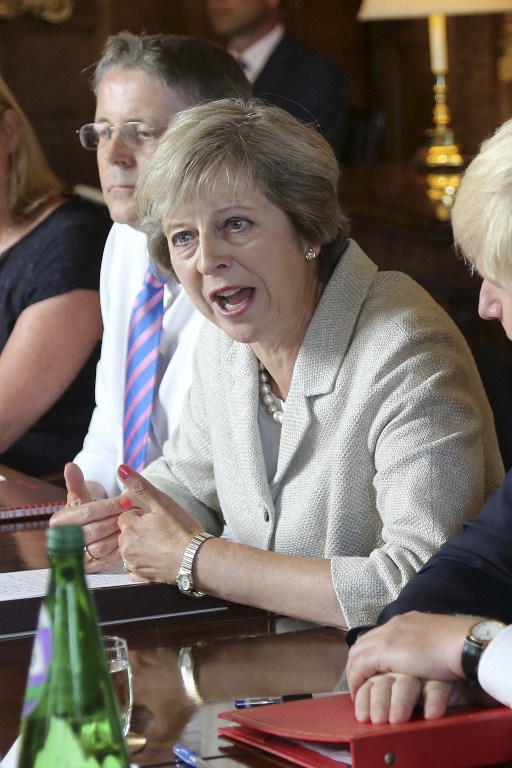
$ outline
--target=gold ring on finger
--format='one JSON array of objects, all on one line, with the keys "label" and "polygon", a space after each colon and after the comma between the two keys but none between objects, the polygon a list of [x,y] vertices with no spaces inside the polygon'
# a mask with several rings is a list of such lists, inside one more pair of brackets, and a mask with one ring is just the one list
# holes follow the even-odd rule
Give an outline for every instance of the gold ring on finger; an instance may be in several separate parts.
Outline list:
[{"label": "gold ring on finger", "polygon": [[96,560],[99,558],[94,557],[91,553],[88,547],[88,545],[84,546],[84,553],[92,560]]},{"label": "gold ring on finger", "polygon": [[124,558],[123,561],[123,569],[126,573],[130,573],[132,572],[126,560]]}]

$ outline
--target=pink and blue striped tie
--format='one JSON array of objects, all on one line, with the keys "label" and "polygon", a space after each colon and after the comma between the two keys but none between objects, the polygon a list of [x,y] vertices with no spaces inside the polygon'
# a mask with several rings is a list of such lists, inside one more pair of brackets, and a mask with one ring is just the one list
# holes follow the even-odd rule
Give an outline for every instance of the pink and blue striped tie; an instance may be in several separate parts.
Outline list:
[{"label": "pink and blue striped tie", "polygon": [[150,266],[146,273],[143,286],[135,302],[129,326],[126,365],[124,416],[123,430],[124,434],[124,462],[139,472],[144,468],[155,392],[157,381],[157,370],[159,346],[163,315],[163,297],[165,281],[155,276]]}]

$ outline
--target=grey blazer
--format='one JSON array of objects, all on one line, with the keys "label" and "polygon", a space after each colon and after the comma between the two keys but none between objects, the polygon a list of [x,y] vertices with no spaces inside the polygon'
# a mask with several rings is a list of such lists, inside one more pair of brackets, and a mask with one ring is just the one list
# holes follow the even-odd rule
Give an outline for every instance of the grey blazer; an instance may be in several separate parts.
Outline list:
[{"label": "grey blazer", "polygon": [[491,412],[473,360],[461,333],[445,313],[420,286],[402,273],[381,272],[351,240],[320,300],[298,355],[285,408],[275,477],[268,483],[258,422],[258,364],[249,346],[232,340],[212,323],[205,323],[197,343],[193,381],[178,430],[164,446],[164,456],[145,469],[145,476],[201,521],[207,531],[219,534],[225,521],[236,541],[291,555],[330,558],[334,588],[349,626],[374,622],[381,608],[393,599],[446,538],[461,529],[462,522],[477,515],[485,499],[499,484],[504,475]]}]

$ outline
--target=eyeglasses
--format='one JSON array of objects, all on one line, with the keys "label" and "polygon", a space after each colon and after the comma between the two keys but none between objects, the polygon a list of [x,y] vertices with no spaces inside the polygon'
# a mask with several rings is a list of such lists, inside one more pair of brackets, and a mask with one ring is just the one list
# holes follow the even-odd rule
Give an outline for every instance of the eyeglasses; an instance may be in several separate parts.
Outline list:
[{"label": "eyeglasses", "polygon": [[166,129],[165,127],[153,128],[142,122],[134,121],[127,122],[120,126],[111,126],[99,123],[93,123],[84,125],[76,131],[83,147],[89,150],[96,150],[103,147],[111,137],[114,129],[119,131],[119,137],[128,148],[135,149],[139,149],[151,145]]}]

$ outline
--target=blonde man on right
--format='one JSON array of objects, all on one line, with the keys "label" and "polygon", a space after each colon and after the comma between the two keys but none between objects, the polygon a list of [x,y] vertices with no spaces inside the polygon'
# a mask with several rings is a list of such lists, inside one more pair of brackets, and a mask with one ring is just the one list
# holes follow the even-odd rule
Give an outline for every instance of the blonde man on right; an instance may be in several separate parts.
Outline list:
[{"label": "blonde man on right", "polygon": [[[461,702],[485,692],[506,705],[512,706],[512,469],[506,476],[499,490],[487,501],[479,517],[466,525],[463,533],[450,539],[403,590],[398,598],[381,612],[378,623],[384,625],[360,635],[349,654],[347,674],[358,720],[377,723],[407,721],[417,703],[422,705],[425,718],[443,717],[448,705]],[[482,278],[478,311],[482,318],[500,321],[508,338],[512,341],[512,120],[508,120],[486,141],[464,175],[453,210],[453,228],[457,246],[471,266]],[[481,688],[460,683],[468,680],[479,683]]]}]

